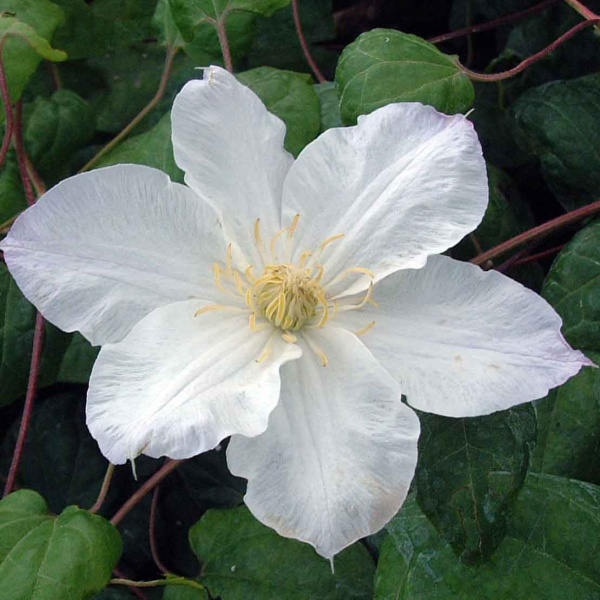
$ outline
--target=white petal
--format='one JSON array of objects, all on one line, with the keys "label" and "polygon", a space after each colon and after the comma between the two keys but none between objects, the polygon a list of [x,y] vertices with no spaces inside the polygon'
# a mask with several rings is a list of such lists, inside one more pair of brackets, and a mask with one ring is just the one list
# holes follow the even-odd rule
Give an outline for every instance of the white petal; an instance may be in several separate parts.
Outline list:
[{"label": "white petal", "polygon": [[453,417],[484,415],[545,396],[549,389],[561,384],[590,362],[581,353],[570,348],[560,333],[561,319],[542,297],[495,271],[484,272],[478,267],[442,256],[430,257],[423,269],[405,271],[392,275],[375,286],[374,298],[379,306],[339,314],[339,324],[357,329],[374,320],[377,324],[361,339],[388,371],[398,379],[410,405],[421,410]]},{"label": "white petal", "polygon": [[158,306],[194,297],[213,300],[218,297],[212,276],[212,263],[225,254],[226,246],[214,211],[185,186],[171,182],[165,174],[157,170],[137,165],[122,165],[97,170],[67,179],[50,190],[32,207],[19,217],[1,246],[10,271],[25,295],[50,321],[65,331],[80,330],[94,345],[121,339],[139,319]]},{"label": "white petal", "polygon": [[172,112],[173,142],[176,162],[185,172],[186,183],[213,206],[222,216],[232,242],[237,243],[250,261],[256,265],[260,260],[256,250],[253,234],[255,221],[260,217],[263,233],[268,237],[274,235],[281,227],[280,220],[282,185],[293,159],[284,149],[285,126],[281,120],[267,111],[260,99],[248,88],[239,83],[233,75],[218,67],[211,67],[204,70],[204,79],[189,81],[175,99]]},{"label": "white petal", "polygon": [[320,261],[326,268],[325,283],[348,267],[361,267],[371,269],[379,279],[401,268],[419,268],[425,264],[427,256],[441,252],[452,246],[479,224],[486,209],[488,194],[486,169],[479,142],[470,122],[460,115],[447,116],[419,103],[390,104],[358,119],[358,126],[328,130],[302,152],[290,170],[284,186],[283,219],[287,223],[295,213],[302,215],[297,233],[297,253],[317,249],[324,239],[337,234],[346,236],[329,245]]},{"label": "white petal", "polygon": [[397,511],[406,497],[416,464],[419,424],[416,415],[400,401],[400,388],[354,335],[340,329],[328,328],[310,333],[310,340],[329,356],[329,364],[323,368],[320,357],[302,341],[303,357],[282,368],[282,387],[280,403],[272,413],[267,431],[254,439],[233,436],[227,451],[228,463],[233,474],[249,479],[245,502],[256,517],[285,537],[293,537],[312,544],[323,557],[330,558],[355,541],[380,529]]},{"label": "white petal", "polygon": [[96,362],[91,376],[87,407],[87,425],[104,455],[114,464],[120,464],[142,453],[154,457],[187,458],[213,448],[224,438],[234,433],[254,436],[266,430],[269,415],[277,403],[280,391],[279,365],[302,355],[299,347],[283,341],[278,333],[271,330],[252,332],[248,324],[248,315],[240,311],[216,311],[194,317],[195,312],[202,305],[195,301],[187,301],[156,309],[135,326],[122,342],[103,346]]}]

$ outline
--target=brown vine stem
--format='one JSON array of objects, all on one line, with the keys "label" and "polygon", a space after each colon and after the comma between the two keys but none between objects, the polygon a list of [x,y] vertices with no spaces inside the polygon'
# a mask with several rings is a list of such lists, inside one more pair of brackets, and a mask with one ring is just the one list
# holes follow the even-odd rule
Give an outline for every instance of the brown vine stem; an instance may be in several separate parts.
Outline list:
[{"label": "brown vine stem", "polygon": [[0,166],[2,166],[6,158],[14,132],[14,118],[6,74],[4,67],[3,57],[4,41],[0,42],[0,95],[5,113],[5,128],[3,140],[0,149]]},{"label": "brown vine stem", "polygon": [[170,572],[161,561],[158,553],[158,549],[156,541],[156,525],[158,502],[160,486],[158,484],[154,491],[150,510],[149,527],[149,538],[151,554],[154,562],[159,570],[164,574],[169,573]]},{"label": "brown vine stem", "polygon": [[526,264],[540,260],[554,255],[561,251],[565,247],[564,243],[546,250],[521,258],[514,262],[512,266],[518,266]]},{"label": "brown vine stem", "polygon": [[172,71],[175,57],[179,49],[176,47],[168,49],[160,81],[159,86],[154,96],[150,101],[132,120],[119,134],[109,142],[93,157],[80,169],[79,173],[90,170],[102,157],[128,136],[131,132],[158,104],[164,96]]},{"label": "brown vine stem", "polygon": [[495,29],[500,26],[520,21],[545,10],[551,6],[559,2],[559,0],[545,0],[545,1],[524,10],[480,24],[470,26],[444,34],[427,39],[431,43],[439,43],[473,34]]},{"label": "brown vine stem", "polygon": [[45,322],[39,311],[36,315],[33,344],[32,357],[29,376],[24,408],[17,439],[5,487],[3,497],[11,493],[14,487],[25,444],[33,410],[34,400],[37,390],[42,355],[44,331]]},{"label": "brown vine stem", "polygon": [[95,503],[89,510],[90,513],[94,514],[98,512],[102,506],[105,500],[114,474],[115,467],[116,466],[109,462],[103,481],[99,494]]},{"label": "brown vine stem", "polygon": [[168,460],[160,469],[137,490],[123,505],[112,518],[110,521],[115,526],[123,520],[123,519],[144,497],[148,493],[154,488],[183,462],[182,460]]},{"label": "brown vine stem", "polygon": [[228,38],[226,28],[226,24],[227,12],[225,12],[213,23],[217,31],[219,41],[223,57],[225,67],[229,73],[233,73],[233,68],[232,57]]},{"label": "brown vine stem", "polygon": [[292,0],[293,17],[298,38],[306,60],[313,72],[316,78],[319,83],[326,83],[327,80],[319,68],[310,51],[310,48],[303,31],[299,9],[299,0]]},{"label": "brown vine stem", "polygon": [[496,246],[472,259],[471,263],[481,265],[497,257],[534,240],[540,239],[548,235],[582,219],[600,214],[600,199],[586,206],[579,209],[577,209],[518,235]]},{"label": "brown vine stem", "polygon": [[587,20],[596,20],[600,19],[600,15],[595,14],[595,13],[585,6],[578,0],[564,0],[568,5],[576,11]]},{"label": "brown vine stem", "polygon": [[22,103],[20,100],[16,105],[14,131],[14,141],[17,157],[17,162],[27,202],[29,206],[35,204],[37,197],[32,184],[32,180],[29,172],[28,165],[31,165],[24,147],[22,120]]},{"label": "brown vine stem", "polygon": [[600,23],[600,19],[594,19],[581,22],[569,30],[552,43],[542,50],[524,60],[515,67],[509,70],[500,73],[490,74],[478,73],[467,68],[459,62],[457,62],[460,69],[471,79],[475,81],[488,82],[495,82],[507,79],[523,71],[536,62],[544,58],[561,45],[573,37],[582,30]]}]

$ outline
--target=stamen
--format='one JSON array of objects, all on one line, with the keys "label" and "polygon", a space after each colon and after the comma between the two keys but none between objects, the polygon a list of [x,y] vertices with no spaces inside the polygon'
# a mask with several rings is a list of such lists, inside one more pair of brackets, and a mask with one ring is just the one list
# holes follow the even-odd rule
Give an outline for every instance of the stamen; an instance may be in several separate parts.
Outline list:
[{"label": "stamen", "polygon": [[256,360],[255,358],[255,362],[260,363],[267,359],[272,353],[272,349],[269,344],[262,353]]},{"label": "stamen", "polygon": [[253,284],[256,280],[256,277],[254,273],[254,270],[252,265],[250,265],[245,269],[244,274],[249,283]]},{"label": "stamen", "polygon": [[322,281],[324,274],[325,270],[323,266],[319,264],[314,267],[314,269],[318,271],[317,276],[312,279],[318,283]]},{"label": "stamen", "polygon": [[328,238],[321,244],[319,248],[321,252],[323,252],[327,246],[336,241],[346,236],[344,235],[346,234],[340,233],[332,236]]},{"label": "stamen", "polygon": [[287,231],[287,228],[283,228],[277,232],[273,237],[270,243],[270,244],[269,248],[272,256],[274,257],[275,255],[276,246],[277,242],[282,235],[283,234]]},{"label": "stamen", "polygon": [[246,290],[246,289],[243,284],[241,275],[240,274],[236,269],[233,273],[236,288],[238,292],[241,296],[245,296]]},{"label": "stamen", "polygon": [[226,267],[226,272],[227,276],[231,276],[232,268],[232,261],[233,255],[232,244],[230,243],[227,248]]},{"label": "stamen", "polygon": [[260,232],[260,218],[257,218],[254,225],[254,236],[257,246],[262,247],[263,245],[263,241]]},{"label": "stamen", "polygon": [[288,229],[288,239],[291,239],[293,236],[297,227],[298,223],[300,219],[300,214],[296,214],[293,219],[291,224]]},{"label": "stamen", "polygon": [[312,255],[312,251],[305,251],[301,254],[300,259],[300,268],[304,268],[306,264]]},{"label": "stamen", "polygon": [[323,368],[327,366],[329,361],[328,357],[318,345],[312,340],[311,340],[309,336],[306,336],[305,339],[309,347],[321,360]]},{"label": "stamen", "polygon": [[297,337],[289,332],[290,331],[285,331],[282,333],[282,337],[286,342],[291,343],[296,343],[297,341]]},{"label": "stamen", "polygon": [[244,310],[238,308],[224,305],[216,304],[212,304],[202,308],[198,310],[194,313],[194,317],[197,317],[203,314],[214,311],[219,310]]},{"label": "stamen", "polygon": [[377,321],[373,321],[369,323],[369,324],[353,333],[357,336],[361,336],[365,334],[369,331],[375,326],[376,322]]}]

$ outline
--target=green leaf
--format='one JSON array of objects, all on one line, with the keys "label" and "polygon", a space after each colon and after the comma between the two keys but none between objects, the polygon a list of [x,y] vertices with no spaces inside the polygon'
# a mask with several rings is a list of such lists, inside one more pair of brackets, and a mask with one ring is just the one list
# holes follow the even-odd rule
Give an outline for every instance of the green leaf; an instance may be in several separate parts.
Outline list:
[{"label": "green leaf", "polygon": [[14,151],[10,151],[0,172],[0,224],[5,223],[27,208],[27,204],[22,185],[16,157]]},{"label": "green leaf", "polygon": [[[223,64],[222,50],[217,31],[214,25],[208,22],[202,21],[193,29],[193,37],[186,42],[183,48],[187,55],[198,65]],[[227,15],[225,26],[230,52],[234,63],[246,55],[253,41],[257,18],[255,14],[243,11],[236,11]]]},{"label": "green leaf", "polygon": [[221,44],[216,30],[224,25],[231,55],[234,62],[247,53],[253,38],[257,15],[267,17],[288,4],[290,0],[168,0],[173,20],[185,41],[184,50],[194,59],[205,65],[207,60],[220,61],[222,56]]},{"label": "green leaf", "polygon": [[114,38],[114,24],[108,20],[94,15],[93,5],[89,5],[83,0],[53,0],[62,10],[64,14],[64,22],[56,31],[53,37],[54,44],[66,52],[70,61],[88,58],[101,55],[113,46]]},{"label": "green leaf", "polygon": [[261,98],[268,110],[283,120],[286,126],[285,148],[295,156],[310,142],[317,137],[320,131],[320,109],[319,100],[313,86],[311,77],[307,75],[265,67],[241,73],[238,77],[241,83],[248,86]]},{"label": "green leaf", "polygon": [[[508,533],[490,561],[478,567],[466,566],[457,559],[448,544],[439,536],[413,500],[409,500],[395,519],[387,526],[388,536],[382,547],[376,578],[375,600],[413,600],[418,598],[441,600],[496,600],[533,599],[556,600],[594,598],[600,597],[600,564],[597,559],[600,549],[600,489],[590,484],[550,476],[530,474],[517,500]],[[509,479],[510,475],[497,474],[498,479]]]},{"label": "green leaf", "polygon": [[57,381],[71,383],[87,384],[89,380],[93,366],[99,351],[99,347],[93,347],[80,333],[76,332],[70,336],[70,340],[62,359],[57,377]]},{"label": "green leaf", "polygon": [[153,19],[153,23],[160,32],[162,43],[170,48],[181,48],[186,45],[173,19],[168,0],[159,0],[157,4]]},{"label": "green leaf", "polygon": [[[476,243],[485,251],[535,226],[535,223],[525,200],[510,178],[502,171],[488,165],[489,201],[483,220],[473,234],[465,238],[456,246],[451,251],[453,259],[468,261],[479,253]],[[511,267],[507,273],[514,279],[537,291],[541,289],[544,273],[538,264],[533,263],[526,265]]]},{"label": "green leaf", "polygon": [[0,43],[7,43],[7,38],[12,37],[16,37],[26,42],[40,57],[54,62],[58,62],[66,60],[67,56],[65,52],[58,50],[52,48],[46,39],[38,35],[34,29],[25,23],[21,22],[12,15],[5,13],[0,13]]},{"label": "green leaf", "polygon": [[165,588],[163,600],[210,600],[206,590],[194,589],[190,587],[175,585],[170,585]]},{"label": "green leaf", "polygon": [[[55,513],[59,512],[68,505],[75,504],[84,507],[91,507],[97,498],[108,464],[99,451],[97,444],[92,438],[85,424],[85,391],[76,391],[51,396],[35,407],[27,437],[18,477],[18,481],[21,487],[32,488],[39,492],[47,501],[51,511]],[[14,423],[4,441],[1,464],[8,470],[20,423],[18,418]]]},{"label": "green leaf", "polygon": [[183,183],[183,173],[177,166],[174,159],[171,137],[171,129],[170,114],[165,114],[153,128],[146,132],[126,140],[107,154],[98,162],[97,167],[100,167],[122,163],[128,163],[141,164],[159,169],[168,174],[174,181]]},{"label": "green leaf", "polygon": [[316,554],[312,548],[300,542],[280,537],[275,531],[260,524],[244,506],[235,509],[210,511],[190,530],[190,545],[203,563],[202,582],[213,596],[220,596],[227,600],[270,600],[274,598],[284,598],[288,600],[305,600],[312,597],[321,600],[347,600],[353,598],[372,598],[373,563],[363,546],[355,545],[338,555],[335,560],[335,575],[331,571],[330,564]]},{"label": "green leaf", "polygon": [[560,315],[563,321],[563,333],[571,345],[584,351],[600,352],[600,221],[596,221],[579,232],[563,251],[559,254],[545,280],[542,294]]},{"label": "green leaf", "polygon": [[[483,417],[455,419],[433,415],[421,415],[422,431],[419,443],[419,463],[416,478],[419,505],[440,532],[450,543],[463,561],[472,563],[489,559],[506,534],[509,515],[515,498],[524,481],[528,466],[530,446],[534,443],[536,430],[533,408],[527,405]],[[492,475],[499,471],[507,471],[512,477],[500,486]]]},{"label": "green leaf", "polygon": [[197,559],[189,547],[188,538],[189,530],[209,508],[230,508],[241,505],[246,488],[246,480],[234,476],[228,471],[224,447],[220,445],[217,449],[203,453],[184,462],[170,478],[169,485],[161,488],[160,499],[160,519],[162,548],[168,557],[168,564],[175,572],[194,573],[197,569]]},{"label": "green leaf", "polygon": [[[545,473],[568,477],[600,484],[600,370],[588,367],[561,386],[550,393],[548,397],[536,403],[536,409],[538,425],[538,439],[532,461],[532,469]],[[588,352],[588,356],[598,364],[600,360],[600,353]]]},{"label": "green leaf", "polygon": [[[28,380],[34,332],[36,311],[21,293],[4,264],[0,264],[0,382],[0,406],[5,405],[25,394]],[[55,381],[63,354],[69,341],[68,335],[47,323],[44,338],[44,349],[39,382],[40,386],[49,385]]]},{"label": "green leaf", "polygon": [[528,148],[540,161],[544,178],[559,201],[568,209],[584,205],[596,198],[600,187],[600,150],[596,142],[600,137],[600,106],[598,99],[600,92],[600,73],[572,80],[552,82],[533,89],[521,96],[513,108],[516,121],[527,137]]},{"label": "green leaf", "polygon": [[88,65],[97,71],[97,77],[101,77],[105,83],[105,89],[89,99],[96,115],[97,130],[116,134],[128,124],[152,98],[158,88],[165,58],[163,48],[151,47],[142,49],[135,47],[121,51],[111,52],[101,57],[89,59]]},{"label": "green leaf", "polygon": [[69,163],[73,153],[89,143],[94,136],[95,126],[95,116],[87,102],[74,92],[67,90],[62,90],[53,94],[50,99],[38,98],[34,105],[33,111],[27,122],[27,127],[25,133],[25,143],[32,159],[46,183],[56,183],[70,174]]},{"label": "green leaf", "polygon": [[267,17],[288,4],[291,0],[169,0],[172,16],[183,36],[188,41],[194,37],[194,30],[200,23],[211,23],[224,17],[233,12],[240,11],[249,12]]},{"label": "green leaf", "polygon": [[0,529],[2,533],[0,548],[0,576],[3,600],[82,600],[103,589],[107,584],[121,553],[121,541],[117,530],[101,517],[89,513],[74,506],[68,507],[57,517],[51,517],[41,496],[29,490],[20,490],[0,501]]},{"label": "green leaf", "polygon": [[[268,19],[257,19],[254,39],[246,60],[249,68],[268,66],[286,70],[301,71],[307,70],[308,65],[300,44],[296,42],[297,36],[292,7],[288,5]],[[325,74],[333,73],[337,62],[337,54],[326,48],[324,42],[334,39],[336,35],[333,19],[332,0],[302,0],[300,7],[300,15],[304,34],[314,59]]]},{"label": "green leaf", "polygon": [[449,114],[465,112],[472,106],[474,98],[473,87],[469,79],[458,66],[456,57],[443,54],[435,46],[416,36],[389,29],[376,29],[359,36],[356,41],[345,48],[338,64],[335,78],[340,88],[342,120],[347,124],[355,123],[359,115],[369,113],[378,108],[393,102],[417,101],[434,106],[438,110]]},{"label": "green leaf", "polygon": [[[5,41],[2,54],[2,60],[5,70],[12,103],[19,100],[29,80],[36,70],[43,57],[52,60],[63,60],[67,57],[62,52],[52,49],[49,44],[55,29],[62,23],[63,15],[59,7],[48,0],[0,0],[0,36],[5,38],[12,27],[19,35],[11,34]],[[4,109],[0,102],[0,121],[4,120]]]},{"label": "green leaf", "polygon": [[313,86],[319,99],[320,109],[321,130],[324,131],[327,129],[335,127],[341,127],[342,123],[340,111],[340,100],[336,84],[332,82],[320,84]]}]

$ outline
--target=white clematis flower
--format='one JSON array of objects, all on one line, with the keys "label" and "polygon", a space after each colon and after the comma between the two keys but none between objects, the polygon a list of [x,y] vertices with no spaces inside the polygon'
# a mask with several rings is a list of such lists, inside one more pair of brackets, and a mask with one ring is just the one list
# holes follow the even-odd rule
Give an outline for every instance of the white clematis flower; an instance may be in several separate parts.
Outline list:
[{"label": "white clematis flower", "polygon": [[1,245],[9,268],[26,296],[50,321],[66,331],[78,331],[102,347],[90,380],[86,422],[105,456],[116,465],[143,454],[184,459],[210,449],[232,435],[226,458],[233,473],[248,479],[247,504],[257,518],[283,535],[310,542],[327,559],[358,539],[378,530],[397,512],[407,493],[417,461],[418,419],[400,396],[418,409],[457,417],[483,415],[543,396],[590,362],[567,345],[560,333],[561,319],[543,299],[506,277],[437,255],[455,244],[479,224],[487,205],[486,169],[474,128],[463,116],[446,116],[418,103],[392,104],[359,119],[358,126],[328,130],[294,159],[283,149],[285,127],[248,88],[220,68],[210,67],[201,81],[190,81],[176,99],[172,112],[175,159],[185,172],[186,186],[173,183],[160,171],[137,165],[115,166],[72,177],[53,188],[19,218]]}]

